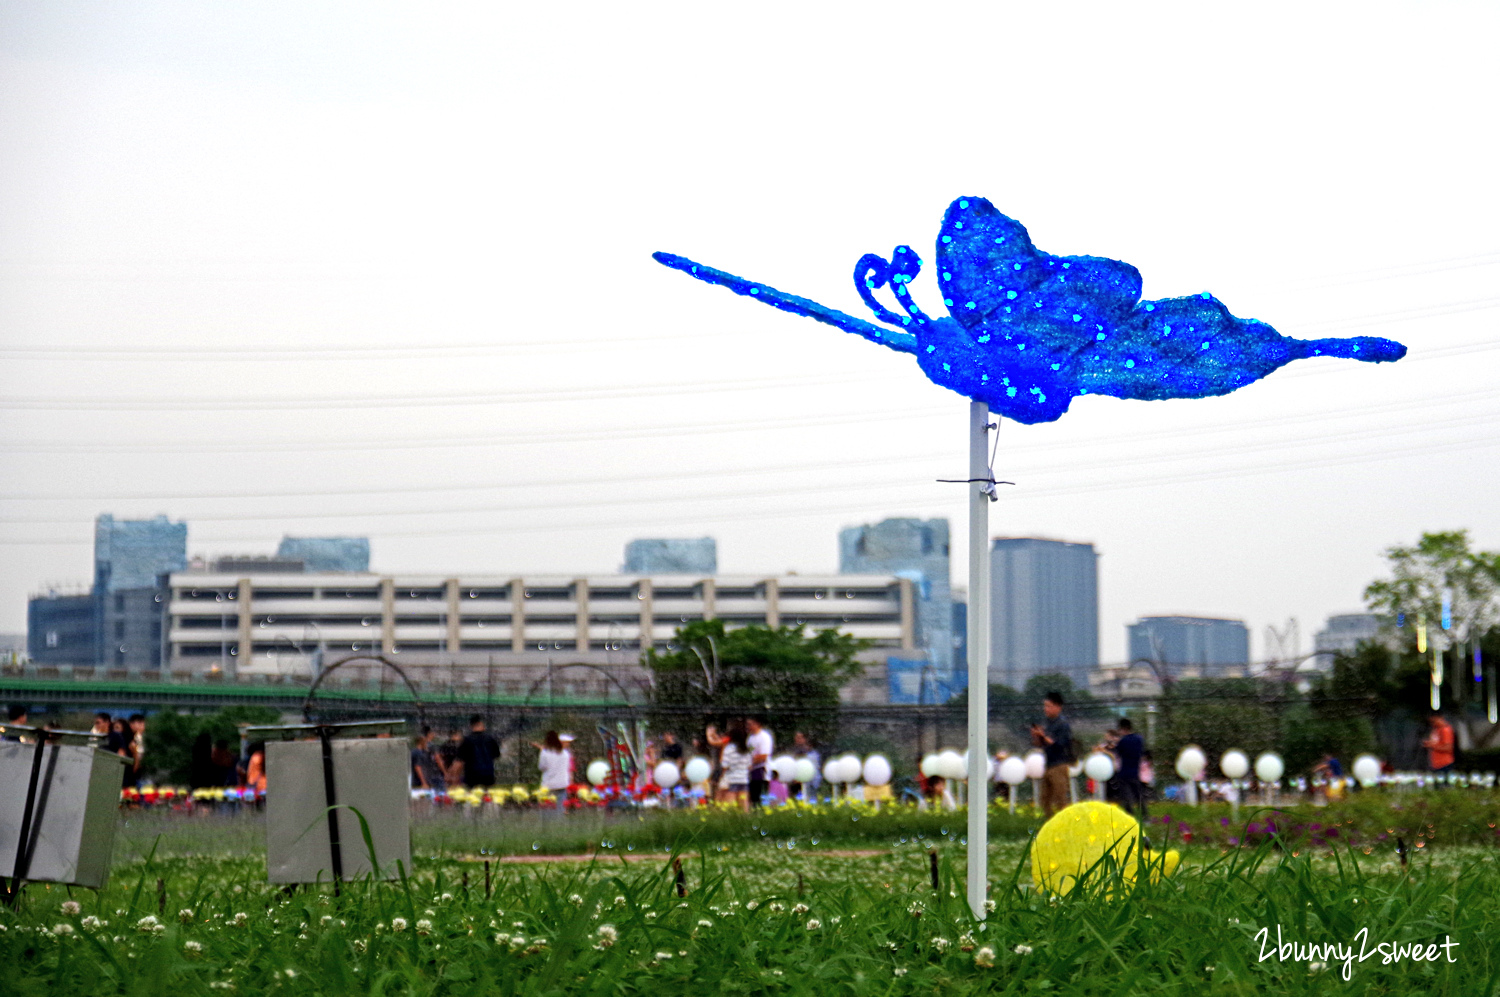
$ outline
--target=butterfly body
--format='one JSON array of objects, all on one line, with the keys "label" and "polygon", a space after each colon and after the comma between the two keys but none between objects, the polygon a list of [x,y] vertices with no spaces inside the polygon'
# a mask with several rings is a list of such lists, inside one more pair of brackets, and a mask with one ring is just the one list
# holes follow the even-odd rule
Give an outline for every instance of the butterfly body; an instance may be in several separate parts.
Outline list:
[{"label": "butterfly body", "polygon": [[[1285,337],[1263,322],[1237,318],[1211,294],[1143,302],[1141,274],[1130,264],[1099,257],[1057,257],[1036,249],[1024,227],[981,198],[958,198],[946,211],[937,246],[938,283],[949,318],[931,317],[914,302],[909,286],[924,264],[910,246],[897,246],[889,259],[868,253],[855,269],[856,289],[884,327],[669,254],[654,254],[660,262],[785,310],[817,319],[915,357],[927,378],[1022,423],[1052,422],[1067,411],[1074,397],[1091,394],[1148,400],[1222,395],[1254,382],[1294,359],[1329,355],[1377,362],[1397,360],[1407,352],[1401,344],[1373,337],[1308,341]],[[888,285],[905,315],[886,310],[873,293]]]}]

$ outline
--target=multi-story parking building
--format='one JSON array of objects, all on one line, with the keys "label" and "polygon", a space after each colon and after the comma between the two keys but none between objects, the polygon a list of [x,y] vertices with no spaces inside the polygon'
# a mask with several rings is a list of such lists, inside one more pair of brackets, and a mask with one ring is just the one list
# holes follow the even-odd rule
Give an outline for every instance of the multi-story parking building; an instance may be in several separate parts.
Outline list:
[{"label": "multi-story parking building", "polygon": [[528,693],[541,682],[566,684],[568,694],[607,693],[609,685],[642,681],[641,651],[666,646],[680,625],[700,619],[722,619],[728,626],[802,624],[812,631],[832,628],[871,641],[865,679],[845,689],[846,700],[868,702],[885,700],[884,660],[893,655],[910,657],[916,646],[916,613],[912,581],[900,577],[868,575],[790,576],[604,576],[452,577],[405,575],[182,572],[171,575],[168,642],[171,672],[181,676],[216,675],[240,679],[308,676],[313,669],[339,667],[339,676],[358,681],[374,680],[383,670],[379,657],[399,664],[417,680],[462,689],[490,688],[504,694]]}]

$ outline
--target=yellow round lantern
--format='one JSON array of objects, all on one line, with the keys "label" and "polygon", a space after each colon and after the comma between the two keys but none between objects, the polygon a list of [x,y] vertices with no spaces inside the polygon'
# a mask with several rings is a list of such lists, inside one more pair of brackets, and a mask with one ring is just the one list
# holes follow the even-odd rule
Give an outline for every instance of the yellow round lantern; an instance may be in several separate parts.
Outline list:
[{"label": "yellow round lantern", "polygon": [[[1140,826],[1134,818],[1113,804],[1090,801],[1066,807],[1047,821],[1036,835],[1031,848],[1032,877],[1037,888],[1045,893],[1064,894],[1070,892],[1080,878],[1109,854],[1127,882],[1135,881],[1142,857]],[[1153,879],[1172,874],[1179,864],[1180,854],[1171,849],[1161,858],[1145,857]],[[1098,876],[1110,866],[1107,861],[1093,873]]]}]

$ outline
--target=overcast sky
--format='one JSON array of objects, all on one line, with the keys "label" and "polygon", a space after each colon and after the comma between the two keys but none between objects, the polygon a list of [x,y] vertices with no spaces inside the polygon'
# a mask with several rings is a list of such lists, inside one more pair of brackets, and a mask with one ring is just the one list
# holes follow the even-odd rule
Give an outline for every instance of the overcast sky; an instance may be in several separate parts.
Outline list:
[{"label": "overcast sky", "polygon": [[[1148,298],[1212,291],[1233,310],[1295,336],[1383,335],[1412,347],[1398,365],[1303,361],[1227,398],[1149,403],[1082,397],[1057,424],[1002,427],[997,472],[1016,483],[992,509],[993,533],[1091,541],[1100,549],[1102,655],[1124,655],[1124,624],[1141,614],[1192,613],[1245,618],[1261,656],[1266,625],[1300,619],[1305,649],[1327,613],[1356,610],[1385,548],[1431,530],[1469,527],[1480,545],[1500,548],[1500,197],[1497,193],[1498,8],[1481,4],[483,5],[72,3],[0,3],[0,631],[23,630],[28,592],[90,579],[92,520],[99,512],[189,520],[192,553],[268,553],[282,534],[369,534],[377,571],[587,573],[617,570],[630,537],[715,535],[723,572],[834,571],[838,528],[890,516],[948,516],[955,530],[954,583],[966,581],[964,489],[933,479],[965,476],[966,401],[925,381],[910,358],[690,280],[651,261],[653,249],[679,253],[857,314],[853,262],[905,242],[926,250],[951,197],[985,195],[1051,253],[1110,255],[1140,268]],[[930,312],[942,307],[929,271],[912,286]]]}]

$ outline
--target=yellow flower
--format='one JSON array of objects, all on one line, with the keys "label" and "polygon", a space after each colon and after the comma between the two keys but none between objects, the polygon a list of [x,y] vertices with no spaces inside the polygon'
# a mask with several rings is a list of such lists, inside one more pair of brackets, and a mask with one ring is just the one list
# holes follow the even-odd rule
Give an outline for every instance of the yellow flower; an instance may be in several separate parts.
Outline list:
[{"label": "yellow flower", "polygon": [[1143,860],[1150,869],[1153,881],[1176,870],[1181,857],[1174,849],[1158,860],[1141,854],[1140,829],[1135,819],[1117,806],[1095,801],[1088,801],[1064,808],[1045,823],[1034,840],[1031,852],[1032,875],[1038,889],[1048,893],[1067,894],[1082,875],[1094,867],[1094,876],[1107,875],[1111,862],[1119,865],[1123,879],[1133,884]]}]

